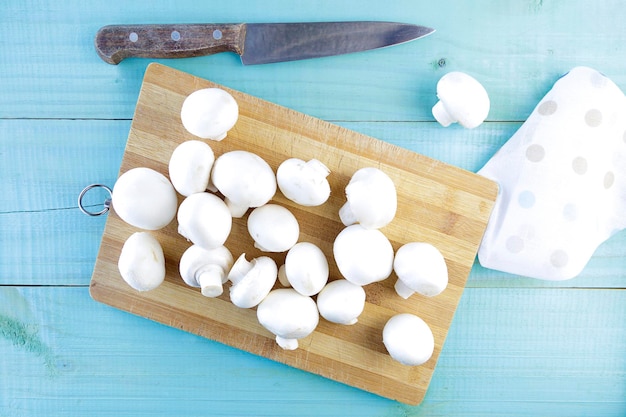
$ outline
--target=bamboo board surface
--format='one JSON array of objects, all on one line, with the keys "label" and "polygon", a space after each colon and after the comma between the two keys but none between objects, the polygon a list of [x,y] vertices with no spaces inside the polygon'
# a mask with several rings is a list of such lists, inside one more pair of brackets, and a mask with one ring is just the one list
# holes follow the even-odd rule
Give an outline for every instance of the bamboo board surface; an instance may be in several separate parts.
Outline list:
[{"label": "bamboo board surface", "polygon": [[[272,201],[290,208],[300,222],[300,240],[316,243],[328,256],[332,280],[341,277],[332,258],[332,242],[343,226],[336,214],[345,201],[343,191],[353,173],[361,167],[374,166],[383,170],[394,180],[398,193],[398,210],[394,222],[382,229],[396,251],[402,244],[412,241],[426,241],[438,247],[446,259],[449,270],[449,285],[439,297],[427,298],[415,295],[404,301],[394,292],[395,275],[384,281],[366,286],[367,303],[358,323],[352,326],[341,326],[321,320],[316,332],[300,341],[300,349],[285,352],[275,344],[274,337],[257,323],[254,309],[238,309],[228,301],[228,289],[217,299],[204,298],[196,288],[187,287],[178,274],[178,260],[190,243],[178,235],[176,221],[154,234],[164,248],[167,272],[166,281],[157,289],[141,294],[124,283],[117,269],[117,260],[124,240],[137,230],[121,221],[113,210],[108,216],[90,286],[91,295],[97,301],[207,338],[407,404],[419,404],[424,397],[471,268],[497,193],[497,184],[477,175],[387,143],[227,88],[159,64],[151,64],[145,73],[119,174],[138,166],[150,167],[166,175],[170,154],[180,142],[194,138],[184,130],[179,118],[180,108],[185,97],[199,88],[217,86],[228,90],[239,103],[239,121],[223,141],[210,143],[217,157],[228,150],[244,149],[262,156],[275,170],[282,161],[290,157],[305,159],[317,158],[330,168],[331,199],[323,206],[306,208],[296,205],[277,193]],[[401,365],[390,358],[382,342],[382,327],[392,315],[404,312],[416,313],[429,324],[435,337],[435,352],[426,364],[415,367]],[[248,259],[261,255],[248,235],[244,218],[234,220],[231,234],[226,244],[236,258],[244,252]],[[273,254],[280,266],[285,254]]]}]

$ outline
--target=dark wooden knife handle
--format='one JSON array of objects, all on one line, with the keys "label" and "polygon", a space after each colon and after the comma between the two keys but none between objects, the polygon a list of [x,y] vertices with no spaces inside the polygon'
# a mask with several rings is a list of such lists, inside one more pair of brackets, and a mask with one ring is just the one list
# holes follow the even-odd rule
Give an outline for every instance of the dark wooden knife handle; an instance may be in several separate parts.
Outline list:
[{"label": "dark wooden knife handle", "polygon": [[206,24],[150,25],[114,25],[102,27],[97,33],[95,39],[95,46],[98,54],[106,63],[117,64],[127,57],[159,58],[177,58],[192,57],[230,51],[241,55],[243,51],[243,44],[245,36],[245,24]]}]

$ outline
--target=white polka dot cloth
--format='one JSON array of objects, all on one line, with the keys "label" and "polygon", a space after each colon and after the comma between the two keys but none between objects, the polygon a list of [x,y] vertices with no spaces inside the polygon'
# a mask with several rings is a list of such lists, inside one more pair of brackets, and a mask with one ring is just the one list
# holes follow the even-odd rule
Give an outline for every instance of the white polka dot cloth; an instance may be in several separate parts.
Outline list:
[{"label": "white polka dot cloth", "polygon": [[552,280],[563,280],[573,278],[581,272],[598,246],[611,236],[626,227],[626,97],[613,82],[595,70],[585,67],[576,67],[559,79],[522,126],[486,164],[478,173],[497,182],[501,188],[478,254],[479,261],[484,267],[533,278]]}]

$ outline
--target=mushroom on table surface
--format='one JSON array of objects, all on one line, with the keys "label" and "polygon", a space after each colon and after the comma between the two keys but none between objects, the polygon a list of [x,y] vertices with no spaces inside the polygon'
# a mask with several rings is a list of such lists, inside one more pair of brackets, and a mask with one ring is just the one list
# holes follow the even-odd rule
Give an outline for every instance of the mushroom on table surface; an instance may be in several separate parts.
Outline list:
[{"label": "mushroom on table surface", "polygon": [[338,268],[343,277],[356,285],[365,285],[383,280],[389,277],[392,271],[394,254],[392,245],[387,237],[379,229],[368,229],[359,224],[354,224],[343,229],[336,237],[333,246],[333,254]]},{"label": "mushroom on table surface", "polygon": [[432,109],[432,113],[435,118],[442,126],[447,127],[453,123],[457,122],[462,126],[470,129],[479,126],[486,119],[490,109],[490,102],[489,97],[484,87],[474,78],[469,75],[462,72],[454,71],[443,76],[439,81],[437,85],[437,95],[439,100]]},{"label": "mushroom on table surface", "polygon": [[347,202],[339,209],[339,217],[343,224],[347,226],[357,223],[368,229],[376,229],[384,227],[392,221],[395,216],[397,208],[397,194],[395,186],[390,177],[380,169],[372,167],[366,167],[358,170],[354,173],[345,189]]},{"label": "mushroom on table surface", "polygon": [[233,264],[233,257],[231,253],[225,246],[221,246],[211,249],[206,249],[196,245],[192,245],[183,253],[179,262],[179,273],[188,286],[201,288],[202,295],[209,297],[217,297],[223,293],[223,285],[227,280],[229,272]]},{"label": "mushroom on table surface", "polygon": [[429,243],[423,242],[409,242],[400,247],[396,253],[394,260],[394,270],[398,278],[394,288],[401,297],[406,299],[416,292],[427,297],[432,297],[438,295],[447,287],[448,281],[448,271],[446,262],[442,254],[436,247]]},{"label": "mushroom on table surface", "polygon": [[233,304],[241,308],[251,308],[257,306],[269,293],[272,289],[277,279],[278,273],[278,268],[275,262],[272,258],[265,256],[261,256],[248,261],[244,252],[235,262],[228,275],[228,279],[232,284],[230,288],[230,299]]},{"label": "mushroom on table surface", "polygon": [[284,271],[288,282],[290,286],[303,295],[312,296],[320,292],[327,283],[329,276],[329,268],[327,259],[322,250],[314,244],[309,242],[299,242],[290,248],[285,258]]},{"label": "mushroom on table surface", "polygon": [[150,168],[144,167],[136,167],[127,171],[120,176],[114,185],[112,193],[112,206],[119,217],[132,226],[146,230],[157,230],[166,226],[174,219],[178,205],[176,192],[170,181],[162,174]]},{"label": "mushroom on table surface", "polygon": [[232,219],[230,211],[224,202],[220,198],[213,194],[206,192],[192,194],[184,199],[179,207],[177,216],[178,224],[178,233],[193,243],[206,249],[212,249],[223,245],[230,234],[232,226]]},{"label": "mushroom on table surface", "polygon": [[344,279],[338,279],[327,284],[317,296],[317,305],[321,316],[327,320],[333,323],[348,325],[356,324],[360,315],[363,311],[365,306],[366,294],[363,288]]},{"label": "mushroom on table surface", "polygon": [[233,150],[220,155],[214,162],[211,177],[212,186],[224,195],[226,203],[233,217],[238,218],[242,217],[249,208],[255,208],[267,204],[277,191],[276,177],[272,169],[266,161],[254,153],[242,150]]},{"label": "mushroom on table surface", "polygon": [[228,131],[234,126],[238,119],[239,110],[237,102],[229,93],[222,89],[218,88],[204,88],[193,92],[186,97],[181,108],[181,120],[183,125],[188,132],[200,138],[221,141],[226,137]]},{"label": "mushroom on table surface", "polygon": [[277,204],[270,203],[256,208],[252,210],[248,217],[247,224],[248,232],[253,239],[255,247],[265,252],[283,252],[287,251],[295,245],[300,235],[300,229],[299,224],[295,216],[286,208]]},{"label": "mushroom on table surface", "polygon": [[289,158],[281,163],[277,170],[277,179],[278,187],[285,196],[292,201],[304,206],[319,206],[328,200],[331,190],[327,178],[331,171],[323,163],[316,159],[312,159],[306,162],[297,158]]},{"label": "mushroom on table surface", "polygon": [[293,350],[298,348],[298,340],[307,336],[313,332],[319,323],[319,313],[315,302],[311,297],[305,296],[290,288],[274,289],[266,297],[258,306],[257,311],[257,317],[260,324],[275,335],[275,340],[280,347],[286,350]]},{"label": "mushroom on table surface", "polygon": [[429,360],[433,353],[434,349],[434,337],[430,328],[426,322],[418,316],[408,313],[401,313],[395,315],[388,320],[383,329],[383,342],[391,357],[395,360],[405,365],[415,366],[423,364]]},{"label": "mushroom on table surface", "polygon": [[165,257],[161,246],[157,239],[148,232],[136,232],[127,238],[122,248],[118,261],[118,269],[125,282],[137,291],[149,291],[155,289],[164,281],[166,272],[165,267]]},{"label": "mushroom on table surface", "polygon": [[194,193],[203,192],[208,188],[211,170],[215,159],[214,153],[212,149],[207,143],[197,140],[191,140],[180,143],[175,149],[170,157],[168,169],[170,180],[177,192],[186,197]]}]

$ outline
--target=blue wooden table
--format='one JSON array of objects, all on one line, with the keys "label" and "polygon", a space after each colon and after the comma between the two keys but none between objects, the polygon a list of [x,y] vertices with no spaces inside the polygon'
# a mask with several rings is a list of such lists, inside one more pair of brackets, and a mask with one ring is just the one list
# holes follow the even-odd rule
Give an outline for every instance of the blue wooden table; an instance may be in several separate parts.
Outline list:
[{"label": "blue wooden table", "polygon": [[[112,186],[116,179],[142,78],[150,59],[132,59],[113,67],[97,58],[92,39],[101,26],[117,23],[318,21],[331,20],[387,20],[423,24],[436,28],[438,32],[422,40],[377,51],[316,60],[246,67],[232,54],[162,62],[167,65],[472,171],[477,171],[521,125],[559,76],[578,64],[594,67],[626,90],[626,11],[622,1],[495,1],[320,1],[312,2],[231,0],[224,2],[85,1],[5,0],[0,5],[0,280],[0,416],[110,416],[199,415],[232,416],[625,416],[626,404],[626,231],[602,244],[580,276],[565,282],[547,282],[488,270],[475,263],[424,402],[417,407],[408,406],[298,370],[97,303],[89,297],[88,287],[106,218],[85,217],[77,208],[77,196],[84,186],[98,181]],[[488,122],[473,130],[437,125],[431,114],[437,79],[453,69],[470,73],[485,85],[493,102]],[[104,197],[93,195],[92,205]]]}]

